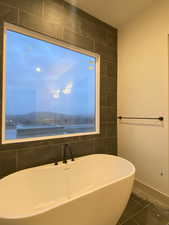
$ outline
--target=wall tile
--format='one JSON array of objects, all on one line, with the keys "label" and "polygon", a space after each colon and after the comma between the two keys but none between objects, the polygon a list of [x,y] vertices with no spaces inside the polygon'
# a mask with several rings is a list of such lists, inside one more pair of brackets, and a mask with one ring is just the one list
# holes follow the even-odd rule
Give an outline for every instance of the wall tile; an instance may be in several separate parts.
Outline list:
[{"label": "wall tile", "polygon": [[95,141],[94,139],[94,152],[97,154],[104,154],[106,152],[105,143],[103,137],[101,140],[100,136],[98,139],[97,137]]},{"label": "wall tile", "polygon": [[39,146],[28,148],[27,148],[17,151],[18,162],[17,167],[18,170],[27,168],[37,166],[54,162],[56,160],[61,158],[60,156],[61,146],[59,145],[42,145],[44,146]]},{"label": "wall tile", "polygon": [[81,18],[80,20],[81,22],[79,30],[80,33],[89,38],[95,39],[94,27],[95,25],[91,18],[86,18],[84,14],[81,14]]},{"label": "wall tile", "polygon": [[110,107],[101,107],[101,124],[105,122],[107,122],[111,123],[116,121],[116,110]]},{"label": "wall tile", "polygon": [[113,93],[108,93],[107,96],[107,102],[106,106],[113,107],[115,108],[117,103],[117,97],[116,86],[113,91]]},{"label": "wall tile", "polygon": [[27,0],[23,1],[25,0],[0,0],[0,4],[1,3],[5,5],[7,5],[17,8],[19,8],[36,15],[42,15],[42,1],[44,0],[37,0],[33,1]]},{"label": "wall tile", "polygon": [[116,92],[116,89],[117,81],[115,77],[111,77],[105,76],[102,75],[100,79],[100,87],[101,95],[108,94],[113,94],[111,93]]},{"label": "wall tile", "polygon": [[106,46],[103,41],[101,44],[101,42],[95,41],[95,46],[94,48],[95,52],[99,53],[100,55],[106,59],[106,60],[111,61],[115,58],[116,58],[116,49],[114,47]]},{"label": "wall tile", "polygon": [[63,3],[63,1],[59,0],[44,0],[44,4],[43,15],[45,19],[53,22],[57,24],[62,24],[63,22],[65,11]]},{"label": "wall tile", "polygon": [[100,127],[100,138],[105,138],[107,135],[106,130],[107,132],[106,125],[107,124],[101,124]]},{"label": "wall tile", "polygon": [[57,0],[44,0],[44,11],[43,16],[47,21],[51,21],[56,24],[70,29],[70,30],[75,32],[80,29],[81,25],[81,19],[78,12],[75,7],[73,7],[63,1]]},{"label": "wall tile", "polygon": [[116,145],[113,145],[117,143],[113,142],[113,138],[100,138],[94,141],[94,152],[97,154],[112,154],[116,155],[117,153],[116,149]]},{"label": "wall tile", "polygon": [[117,126],[116,128],[116,123],[110,123],[106,124],[105,128],[106,126],[106,137],[107,137],[111,138],[112,136],[112,138],[115,137],[116,137],[116,130]]},{"label": "wall tile", "polygon": [[106,106],[107,104],[107,96],[105,95],[101,95],[100,98],[100,102],[101,106]]},{"label": "wall tile", "polygon": [[20,25],[27,28],[32,30],[46,35],[49,36],[53,37],[57,39],[61,39],[62,37],[63,30],[62,27],[59,26],[54,23],[53,23],[46,21],[42,18],[40,18],[24,12],[22,11],[20,14]]},{"label": "wall tile", "polygon": [[115,136],[111,137],[110,137],[105,140],[107,144],[106,145],[106,151],[108,154],[117,155],[117,137]]},{"label": "wall tile", "polygon": [[[0,26],[0,65],[4,64],[3,63],[3,28],[4,27]],[[0,127],[2,127],[2,98],[0,98]],[[2,86],[2,76],[0,76],[0,87],[3,87]],[[0,66],[0,74],[2,74],[3,70],[2,66]],[[2,129],[0,129],[0,137],[2,137]],[[1,88],[0,95],[1,97],[2,95],[2,88]]]},{"label": "wall tile", "polygon": [[100,70],[101,76],[103,76],[107,75],[108,71],[108,64],[109,62],[105,60],[102,59],[100,62]]},{"label": "wall tile", "polygon": [[65,28],[63,34],[63,40],[69,43],[77,46],[78,47],[89,50],[93,50],[94,43],[93,40],[87,38],[77,34],[77,33],[71,31]]},{"label": "wall tile", "polygon": [[117,31],[118,30],[111,27],[111,29],[107,29],[105,32],[105,37],[106,35],[105,42],[107,46],[109,46],[113,47],[116,51],[117,50],[116,45],[117,47],[117,42],[118,38],[117,33],[118,35]]},{"label": "wall tile", "polygon": [[115,109],[116,104],[117,100],[117,95],[115,91],[115,89],[113,94],[112,91],[109,93],[104,93],[104,95],[101,95],[101,108],[102,106],[105,107],[103,106],[107,107],[111,107]]},{"label": "wall tile", "polygon": [[11,173],[16,171],[16,152],[14,151],[0,151],[0,178],[1,178]]},{"label": "wall tile", "polygon": [[110,61],[107,66],[107,71],[106,75],[112,77],[116,78],[117,64],[117,60],[115,59],[113,59],[111,63]]},{"label": "wall tile", "polygon": [[18,9],[16,8],[5,5],[0,2],[0,25],[2,26],[4,22],[14,23],[17,24],[18,20]]},{"label": "wall tile", "polygon": [[73,153],[75,157],[79,157],[84,155],[93,154],[94,152],[93,143],[94,145],[94,143],[91,139],[90,141],[82,142],[73,143],[69,146],[72,148]]}]

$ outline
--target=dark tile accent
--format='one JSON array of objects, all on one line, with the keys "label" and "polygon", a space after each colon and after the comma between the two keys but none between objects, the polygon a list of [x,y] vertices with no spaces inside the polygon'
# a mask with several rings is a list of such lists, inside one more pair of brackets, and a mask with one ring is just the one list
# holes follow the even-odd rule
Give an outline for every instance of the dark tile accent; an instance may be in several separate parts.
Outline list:
[{"label": "dark tile accent", "polygon": [[[85,21],[82,25],[83,32],[87,35],[87,33],[89,37],[94,38],[97,42],[98,43],[103,43],[101,44],[105,45],[106,35],[107,26],[106,28],[102,23],[99,27],[98,24],[94,22],[88,21],[85,19],[86,20],[82,20]],[[86,26],[85,22],[87,22],[88,26]]]},{"label": "dark tile accent", "polygon": [[107,96],[107,105],[105,106],[114,107],[115,109],[117,102],[117,94],[114,90],[114,93],[108,93]]},{"label": "dark tile accent", "polygon": [[48,21],[52,21],[52,23],[54,23],[63,27],[70,28],[68,29],[75,32],[78,30],[79,32],[81,25],[81,18],[79,15],[79,10],[63,1],[59,0],[44,0],[44,8],[43,17]]},{"label": "dark tile accent", "polygon": [[44,0],[44,5],[43,16],[45,20],[51,21],[59,25],[63,25],[63,23],[65,12],[64,5],[62,0]]},{"label": "dark tile accent", "polygon": [[116,145],[116,138],[98,138],[94,140],[94,152],[97,154],[111,154],[115,155],[117,154]]},{"label": "dark tile accent", "polygon": [[103,153],[107,152],[105,147],[106,147],[104,138],[100,139],[101,138],[97,138],[94,142],[94,152],[98,154],[105,154]]},{"label": "dark tile accent", "polygon": [[91,140],[89,141],[83,142],[79,142],[70,144],[70,146],[72,149],[73,153],[75,157],[79,157],[85,155],[93,154],[94,153],[94,149],[93,146],[94,142]]},{"label": "dark tile accent", "polygon": [[77,33],[71,31],[65,28],[63,32],[63,40],[69,43],[77,46],[81,48],[89,50],[93,50],[94,43],[93,40],[90,39],[77,34]]},{"label": "dark tile accent", "polygon": [[0,151],[0,178],[1,178],[7,175],[16,171],[16,152],[14,151]]},{"label": "dark tile accent", "polygon": [[116,57],[116,49],[112,47],[108,46],[105,46],[103,43],[95,41],[97,42],[95,42],[95,46],[94,50],[106,59],[106,60],[111,61],[115,59]]},{"label": "dark tile accent", "polygon": [[101,95],[100,98],[100,106],[102,107],[103,106],[107,106],[107,96],[105,95]]},{"label": "dark tile accent", "polygon": [[99,37],[96,35],[94,31],[95,31],[95,27],[97,26],[93,20],[91,19],[93,18],[86,18],[85,15],[82,14],[81,17],[81,26],[79,31],[85,36],[91,38],[93,38],[95,41],[97,38],[97,41]]},{"label": "dark tile accent", "polygon": [[77,141],[81,142],[85,142],[94,140],[94,137],[98,135],[84,135],[86,136],[82,136],[76,137],[74,138],[74,142],[78,142]]},{"label": "dark tile accent", "polygon": [[106,128],[106,124],[101,124],[100,127],[100,137],[102,138],[106,138],[107,136],[106,130],[107,132]]},{"label": "dark tile accent", "polygon": [[108,69],[108,64],[109,62],[105,60],[101,60],[100,63],[100,69],[101,77],[104,76],[106,76],[108,72],[107,73]]},{"label": "dark tile accent", "polygon": [[0,0],[0,2],[4,4],[4,5],[8,5],[12,7],[19,8],[36,15],[42,15],[42,1],[44,0],[36,0],[32,2],[33,1],[28,0],[22,1],[24,0]]},{"label": "dark tile accent", "polygon": [[110,61],[107,66],[107,76],[113,77],[116,78],[117,63],[117,60],[115,59],[113,59],[111,63]]},{"label": "dark tile accent", "polygon": [[116,137],[116,131],[115,133],[116,124],[111,123],[107,123],[109,124],[106,124],[106,136],[110,138],[112,137]]},{"label": "dark tile accent", "polygon": [[57,39],[62,39],[62,35],[63,31],[62,27],[61,27],[56,24],[49,22],[47,22],[43,19],[33,15],[27,13],[22,11],[20,14],[20,25],[22,25],[24,27],[40,33],[44,34],[48,36],[53,37]]},{"label": "dark tile accent", "polygon": [[15,8],[2,4],[0,1],[0,25],[2,26],[4,22],[14,23],[17,24],[18,20],[18,10],[19,9]]},{"label": "dark tile accent", "polygon": [[84,12],[80,10],[78,10],[79,16],[81,23],[81,29],[79,29],[79,33],[80,32],[85,36],[89,37],[95,40],[96,42],[101,43],[105,46],[113,47],[114,43],[118,43],[115,40],[116,35],[113,35],[111,39],[111,33],[117,33],[117,30],[108,25],[101,21],[100,21]]},{"label": "dark tile accent", "polygon": [[117,34],[116,29],[107,29],[105,32],[106,37],[105,41],[106,45],[110,46],[114,48],[114,46],[117,46],[118,36],[118,32]]},{"label": "dark tile accent", "polygon": [[114,137],[108,138],[106,140],[107,144],[107,148],[106,146],[107,152],[108,154],[117,155],[117,139],[115,135]]},{"label": "dark tile accent", "polygon": [[[0,65],[4,64],[3,63],[3,29],[1,25],[0,27]],[[2,127],[2,98],[0,98],[0,127]],[[2,76],[0,76],[0,87],[3,87],[2,86]],[[3,69],[1,65],[0,67],[0,74],[4,73],[3,72]],[[2,133],[2,129],[0,129],[0,140],[1,142]],[[3,89],[1,88],[0,94],[1,97],[2,95]],[[1,173],[0,175],[1,177]]]},{"label": "dark tile accent", "polygon": [[116,82],[117,84],[116,78],[114,78],[106,76],[101,76],[101,83],[100,88],[101,88],[100,92],[101,90],[101,95],[110,94],[114,93],[113,92],[113,90],[115,94],[116,90]]},{"label": "dark tile accent", "polygon": [[61,157],[60,156],[61,146],[59,145],[45,145],[43,146],[39,146],[26,149],[17,151],[17,155],[18,159],[17,169],[19,170],[27,168],[41,165],[51,163],[58,159],[59,161]]},{"label": "dark tile accent", "polygon": [[111,123],[116,121],[116,109],[114,109],[111,107],[101,107],[100,114],[101,112],[101,121],[108,122],[110,122]]},{"label": "dark tile accent", "polygon": [[101,96],[101,100],[100,101],[101,103],[101,107],[111,107],[115,109],[116,106],[114,105],[117,101],[117,95],[114,91],[114,93],[106,93],[102,95]]}]

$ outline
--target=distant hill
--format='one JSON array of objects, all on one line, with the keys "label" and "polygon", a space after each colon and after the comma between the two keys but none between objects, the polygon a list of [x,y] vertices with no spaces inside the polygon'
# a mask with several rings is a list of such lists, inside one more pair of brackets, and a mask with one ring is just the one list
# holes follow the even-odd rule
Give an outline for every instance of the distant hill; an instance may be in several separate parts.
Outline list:
[{"label": "distant hill", "polygon": [[89,124],[94,122],[94,117],[85,116],[79,115],[72,115],[60,113],[46,112],[31,112],[31,113],[19,115],[7,115],[6,117],[7,125],[16,125],[20,124],[27,125],[35,124],[40,125],[46,125],[46,124],[50,125],[57,124],[61,125],[66,124]]}]

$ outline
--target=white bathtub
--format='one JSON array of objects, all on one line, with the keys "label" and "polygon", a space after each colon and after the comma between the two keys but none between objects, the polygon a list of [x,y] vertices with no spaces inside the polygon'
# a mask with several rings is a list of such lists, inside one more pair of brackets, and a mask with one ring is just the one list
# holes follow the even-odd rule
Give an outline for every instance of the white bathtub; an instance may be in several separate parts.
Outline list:
[{"label": "white bathtub", "polygon": [[61,162],[57,165],[52,164],[23,170],[10,175],[0,180],[0,225],[115,225],[120,217],[128,201],[132,188],[135,172],[134,166],[128,161],[116,156],[99,154],[77,158],[74,162],[70,161],[66,165]]}]

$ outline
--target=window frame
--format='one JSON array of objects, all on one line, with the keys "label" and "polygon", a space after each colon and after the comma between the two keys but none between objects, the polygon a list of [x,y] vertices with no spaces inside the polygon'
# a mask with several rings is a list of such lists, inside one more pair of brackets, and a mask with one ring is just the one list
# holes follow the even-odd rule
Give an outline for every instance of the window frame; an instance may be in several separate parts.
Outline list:
[{"label": "window frame", "polygon": [[[48,36],[46,34],[42,34],[16,25],[10,24],[5,22],[3,28],[3,53],[2,51],[3,56],[2,69],[3,69],[2,74],[2,125],[1,130],[2,128],[1,137],[1,143],[4,144],[35,141],[42,140],[54,139],[70,137],[81,136],[92,135],[99,134],[100,132],[100,55],[94,52],[89,51],[85,49],[80,48],[66,42],[64,42]],[[95,118],[95,122],[96,130],[92,132],[86,132],[67,134],[63,134],[50,136],[34,137],[26,138],[14,139],[10,139],[12,140],[5,139],[6,124],[6,34],[7,30],[9,30],[29,36],[50,43],[69,49],[83,54],[86,55],[94,57],[96,60],[96,81],[95,85],[96,89],[96,93]]]}]

